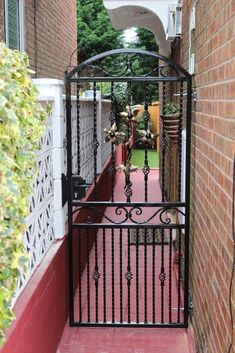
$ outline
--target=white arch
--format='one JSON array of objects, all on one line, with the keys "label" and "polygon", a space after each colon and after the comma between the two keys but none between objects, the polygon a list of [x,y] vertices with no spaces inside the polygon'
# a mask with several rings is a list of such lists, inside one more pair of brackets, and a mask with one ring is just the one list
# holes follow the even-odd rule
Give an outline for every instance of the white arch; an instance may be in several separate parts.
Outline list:
[{"label": "white arch", "polygon": [[156,38],[156,41],[160,49],[161,49],[165,52],[170,52],[170,43],[166,39],[166,35],[168,19],[168,5],[170,4],[177,3],[177,0],[135,0],[137,1],[129,0],[103,0],[104,4],[106,8],[112,23],[113,27],[117,29],[123,29],[127,27],[142,27],[147,29],[154,33]]}]

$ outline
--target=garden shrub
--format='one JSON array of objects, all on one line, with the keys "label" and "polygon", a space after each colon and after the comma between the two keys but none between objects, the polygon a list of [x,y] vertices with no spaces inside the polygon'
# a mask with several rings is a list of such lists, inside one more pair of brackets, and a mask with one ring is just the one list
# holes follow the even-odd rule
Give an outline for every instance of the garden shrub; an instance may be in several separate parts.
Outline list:
[{"label": "garden shrub", "polygon": [[164,109],[164,115],[170,115],[174,114],[179,113],[179,108],[180,110],[179,104],[178,104],[174,102],[169,102],[165,104]]},{"label": "garden shrub", "polygon": [[28,256],[24,248],[23,239],[23,235],[26,229],[26,224],[25,219],[29,212],[28,197],[32,191],[32,187],[36,172],[36,160],[34,151],[39,147],[39,139],[44,129],[47,113],[37,101],[38,97],[38,93],[30,77],[29,62],[26,54],[18,51],[13,51],[9,49],[2,43],[0,43],[0,186],[0,288],[0,345],[2,345],[5,339],[4,333],[6,329],[10,324],[14,317],[11,307],[13,298],[17,287],[17,282],[19,275],[22,271],[26,272],[28,267]]}]

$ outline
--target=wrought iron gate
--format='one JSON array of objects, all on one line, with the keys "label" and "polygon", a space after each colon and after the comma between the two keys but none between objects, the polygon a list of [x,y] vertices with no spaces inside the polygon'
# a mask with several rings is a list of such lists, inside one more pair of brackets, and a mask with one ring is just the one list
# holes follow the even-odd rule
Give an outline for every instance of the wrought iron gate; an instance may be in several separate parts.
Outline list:
[{"label": "wrought iron gate", "polygon": [[[69,247],[69,276],[70,326],[132,326],[165,327],[186,327],[188,323],[188,288],[189,240],[190,164],[191,101],[191,77],[183,68],[161,55],[134,49],[111,51],[98,55],[71,69],[66,74],[67,152],[67,176]],[[97,120],[99,89],[106,93],[110,106],[106,124]],[[150,110],[154,96],[159,98],[161,109],[159,131],[152,132]],[[132,158],[133,146],[138,142],[142,147],[143,161],[142,165],[134,166]],[[159,144],[160,169],[151,168],[149,158],[151,149],[155,150]],[[87,87],[91,93],[89,116],[85,113],[80,93]],[[101,165],[99,159],[105,147],[106,156]],[[181,141],[186,132],[186,148]],[[86,144],[84,138],[85,125],[87,130]],[[143,107],[136,106],[137,103],[143,103]],[[88,174],[93,176],[88,180]],[[84,199],[86,190],[88,196]]]}]

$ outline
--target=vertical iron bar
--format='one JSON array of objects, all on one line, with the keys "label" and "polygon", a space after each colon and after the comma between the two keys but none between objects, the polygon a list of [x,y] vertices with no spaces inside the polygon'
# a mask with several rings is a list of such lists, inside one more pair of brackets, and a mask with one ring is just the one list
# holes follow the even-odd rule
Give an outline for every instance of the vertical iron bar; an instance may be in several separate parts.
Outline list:
[{"label": "vertical iron bar", "polygon": [[166,145],[166,138],[165,123],[164,119],[165,115],[166,94],[166,83],[167,82],[163,81],[163,98],[162,123],[162,137],[161,142],[162,146],[161,147],[162,151],[161,156],[162,156],[161,167],[161,178],[162,198],[162,202],[166,201],[165,200],[165,163]]},{"label": "vertical iron bar", "polygon": [[161,230],[161,323],[164,323],[164,294],[165,276],[164,259],[164,230]]},{"label": "vertical iron bar", "polygon": [[169,237],[170,235],[169,244],[169,323],[172,323],[172,229],[170,229],[169,232],[170,232]]},{"label": "vertical iron bar", "polygon": [[136,232],[136,322],[139,323],[139,230],[137,227]]},{"label": "vertical iron bar", "polygon": [[127,275],[128,280],[127,278],[128,297],[128,323],[130,323],[131,319],[131,307],[130,294],[131,278],[132,276],[131,271],[130,254],[130,229],[128,227],[128,252],[127,256],[128,254]]},{"label": "vertical iron bar", "polygon": [[97,229],[95,229],[95,277],[96,275],[95,280],[95,313],[96,323],[98,323],[98,295],[99,277],[98,259],[98,254],[97,237]]},{"label": "vertical iron bar", "polygon": [[152,322],[155,323],[155,247],[156,231],[157,231],[156,229],[152,229],[152,236],[153,234],[152,241],[153,241],[152,246]]},{"label": "vertical iron bar", "polygon": [[105,324],[106,322],[106,239],[105,228],[103,228],[103,307],[104,305],[103,320]]},{"label": "vertical iron bar", "polygon": [[188,327],[188,317],[189,313],[188,308],[188,296],[189,286],[188,282],[189,280],[189,247],[190,215],[190,177],[191,155],[191,104],[192,104],[191,100],[192,94],[192,79],[190,74],[187,79],[187,97],[186,120],[186,166],[185,185],[186,185],[185,189],[186,193],[185,200],[186,205],[185,214],[186,212],[185,219],[185,246],[184,279],[184,323],[185,327]]},{"label": "vertical iron bar", "polygon": [[144,322],[147,323],[147,231],[145,227],[144,232]]},{"label": "vertical iron bar", "polygon": [[79,285],[79,322],[82,322],[82,260],[81,256],[82,252],[81,245],[82,244],[81,239],[81,229],[78,229],[78,263]]},{"label": "vertical iron bar", "polygon": [[131,188],[132,184],[130,180],[130,174],[125,174],[125,183],[126,195],[128,204],[130,201],[131,203],[131,192],[132,194]]},{"label": "vertical iron bar", "polygon": [[73,242],[72,219],[72,187],[71,183],[72,171],[72,155],[71,132],[72,134],[71,127],[71,85],[69,80],[67,77],[67,71],[66,74],[66,126],[67,148],[67,167],[68,189],[68,236],[69,244],[68,248],[69,264],[69,318],[70,326],[74,326],[74,287],[73,280],[74,276],[73,271]]},{"label": "vertical iron bar", "polygon": [[180,323],[180,315],[181,299],[181,295],[180,297],[181,291],[181,256],[182,258],[181,250],[182,246],[181,241],[182,241],[181,236],[181,230],[179,230],[179,236],[178,253],[178,257],[179,255],[178,262],[178,286],[177,290],[178,294],[177,313],[177,322]]},{"label": "vertical iron bar", "polygon": [[111,229],[111,243],[112,251],[111,249],[112,255],[111,254],[112,258],[112,323],[116,322],[115,321],[115,281],[115,277],[114,260],[114,229]]},{"label": "vertical iron bar", "polygon": [[120,265],[120,321],[122,324],[123,320],[123,295],[122,278],[122,260],[123,262],[122,253],[122,229],[120,229],[120,259],[119,257]]},{"label": "vertical iron bar", "polygon": [[115,176],[115,162],[114,149],[114,145],[111,140],[111,163],[110,167],[111,179],[111,202],[114,202],[114,192]]},{"label": "vertical iron bar", "polygon": [[[180,203],[181,199],[181,174],[182,154],[182,125],[183,105],[183,82],[181,82],[180,85],[180,105],[179,119],[178,140],[178,200]],[[181,252],[182,244],[182,233],[180,229],[179,232],[179,249],[178,276],[178,295],[177,316],[177,322],[180,323],[181,307],[181,295],[180,297],[181,291],[181,268],[182,256]]]},{"label": "vertical iron bar", "polygon": [[86,235],[86,250],[87,268],[87,322],[90,322],[90,259],[89,255],[90,251],[90,241],[89,228],[87,228]]},{"label": "vertical iron bar", "polygon": [[77,174],[80,175],[80,87],[78,81],[77,84]]},{"label": "vertical iron bar", "polygon": [[[127,202],[131,202],[132,190],[132,185],[130,176],[131,174],[132,173],[128,172],[126,173],[125,174],[125,193],[127,198]],[[131,156],[132,152],[131,146],[129,142],[131,137],[132,130],[132,126],[131,121],[130,119],[129,122],[127,129],[127,148],[126,146],[127,154],[127,160],[126,164],[129,164],[131,160]],[[132,83],[128,82],[127,91],[128,89],[127,96],[127,103],[131,108],[131,84]],[[131,119],[131,117],[130,113],[127,118]]]},{"label": "vertical iron bar", "polygon": [[[150,132],[149,127],[149,122],[150,116],[148,111],[149,97],[149,85],[146,81],[145,86],[145,95],[144,114],[144,119],[146,135],[146,138],[149,138],[151,141],[151,136],[152,135],[148,136]],[[148,144],[146,141],[145,146],[145,154],[143,171],[144,175],[144,187],[145,193],[144,191],[145,197],[145,202],[149,201],[148,200],[148,175],[150,171],[149,165],[148,162]]]},{"label": "vertical iron bar", "polygon": [[96,90],[96,82],[93,82],[93,108],[94,124],[93,139],[94,157],[94,199],[96,202],[97,198],[97,151],[99,144],[97,140],[97,109]]},{"label": "vertical iron bar", "polygon": [[179,119],[178,138],[178,178],[178,200],[180,203],[181,199],[181,173],[182,155],[182,124],[183,106],[183,82],[180,82],[180,106]]},{"label": "vertical iron bar", "polygon": [[145,195],[145,202],[149,201],[148,200],[148,173],[147,171],[149,167],[148,164],[148,152],[146,146],[145,147],[145,152],[144,169],[144,179]]},{"label": "vertical iron bar", "polygon": [[[114,145],[111,140],[111,190],[111,201],[114,202],[114,192],[115,174],[115,162],[114,149]],[[111,85],[111,101],[110,110],[111,108],[110,114],[110,118],[111,128],[115,121],[114,102],[114,83],[112,80]]]}]

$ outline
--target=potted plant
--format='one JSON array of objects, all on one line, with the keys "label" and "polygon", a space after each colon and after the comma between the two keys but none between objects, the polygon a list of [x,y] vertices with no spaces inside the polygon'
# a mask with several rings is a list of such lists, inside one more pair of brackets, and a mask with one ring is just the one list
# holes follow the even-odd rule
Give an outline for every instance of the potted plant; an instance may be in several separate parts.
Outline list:
[{"label": "potted plant", "polygon": [[[161,118],[163,122],[163,126],[166,132],[168,133],[169,137],[175,137],[178,135],[179,123],[179,113],[180,109],[179,108],[179,104],[178,104],[174,102],[169,102],[165,104],[163,110],[162,108]],[[164,115],[163,113],[164,111]]]},{"label": "potted plant", "polygon": [[162,116],[167,117],[173,117],[171,116],[178,117],[179,113],[179,104],[178,104],[174,102],[169,102],[167,103],[166,103],[163,109],[164,109],[164,115],[162,111],[161,117]]}]

